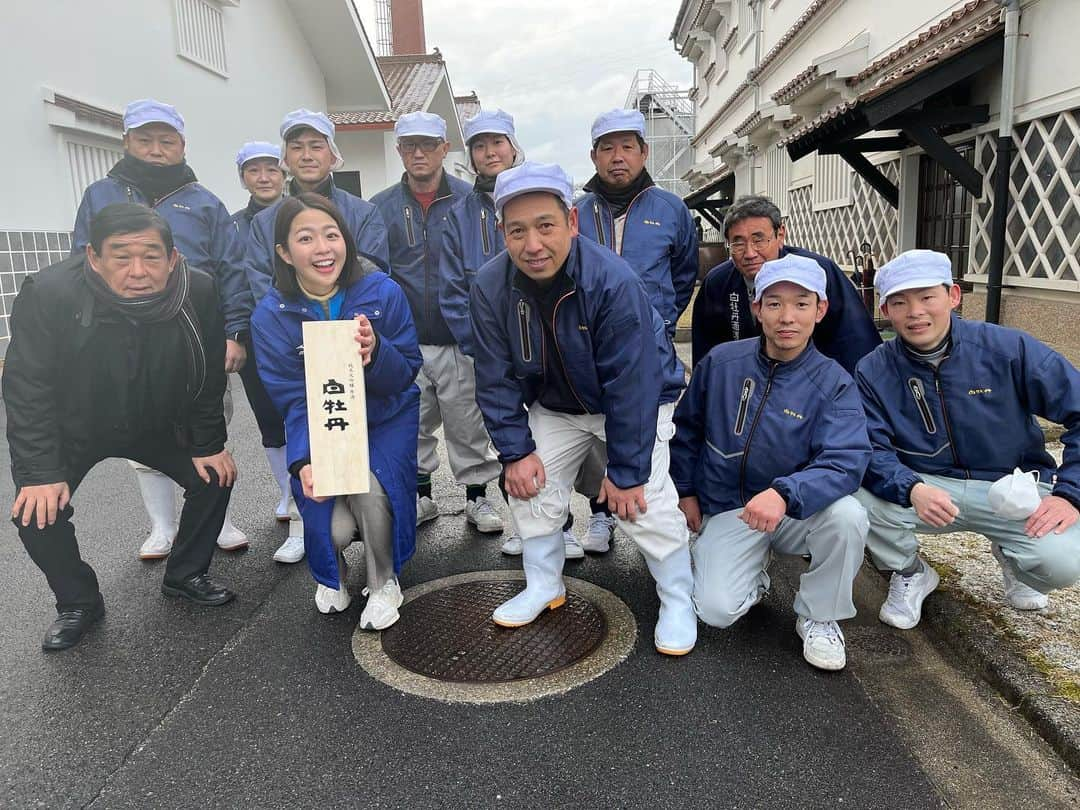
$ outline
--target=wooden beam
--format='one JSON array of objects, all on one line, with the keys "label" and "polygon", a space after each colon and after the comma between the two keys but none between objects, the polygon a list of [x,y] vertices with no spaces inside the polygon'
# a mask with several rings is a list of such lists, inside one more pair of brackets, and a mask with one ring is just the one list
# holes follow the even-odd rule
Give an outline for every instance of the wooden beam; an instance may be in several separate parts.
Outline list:
[{"label": "wooden beam", "polygon": [[899,114],[890,119],[883,127],[902,129],[912,126],[924,126],[934,128],[951,125],[962,124],[972,125],[986,123],[989,119],[989,105],[975,105],[912,110]]},{"label": "wooden beam", "polygon": [[837,152],[852,168],[860,176],[873,188],[896,210],[899,206],[899,188],[890,180],[859,151],[852,149],[843,149]]},{"label": "wooden beam", "polygon": [[884,136],[876,137],[858,138],[838,144],[821,147],[818,151],[822,154],[841,154],[842,151],[851,150],[858,152],[879,152],[900,150],[906,148],[910,143],[908,139],[902,136]]},{"label": "wooden beam", "polygon": [[949,144],[937,133],[925,125],[913,125],[904,129],[905,133],[970,193],[977,197],[981,195],[983,182],[982,175]]}]

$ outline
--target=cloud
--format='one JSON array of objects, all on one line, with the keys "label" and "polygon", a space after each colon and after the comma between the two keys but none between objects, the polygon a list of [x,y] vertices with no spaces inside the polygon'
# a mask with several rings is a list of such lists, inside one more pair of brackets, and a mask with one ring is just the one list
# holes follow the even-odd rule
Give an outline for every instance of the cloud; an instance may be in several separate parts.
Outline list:
[{"label": "cloud", "polygon": [[[559,162],[575,179],[585,179],[592,174],[588,134],[592,120],[601,112],[623,106],[636,69],[655,69],[667,82],[688,88],[692,78],[692,66],[676,53],[668,38],[679,7],[679,0],[630,0],[586,3],[579,0],[550,0],[542,5],[493,0],[478,3],[429,0],[424,6],[427,49],[439,48],[445,59],[455,94],[476,90],[485,108],[502,107],[515,117],[519,139],[530,159]],[[373,2],[357,3],[370,37],[375,39]]]}]

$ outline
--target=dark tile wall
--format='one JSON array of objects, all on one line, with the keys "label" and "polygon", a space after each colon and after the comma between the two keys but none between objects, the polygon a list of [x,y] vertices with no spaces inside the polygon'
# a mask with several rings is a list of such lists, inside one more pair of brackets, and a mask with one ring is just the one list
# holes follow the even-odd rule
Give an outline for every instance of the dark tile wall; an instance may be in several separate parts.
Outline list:
[{"label": "dark tile wall", "polygon": [[71,247],[71,233],[48,231],[0,231],[0,355],[6,348],[9,336],[9,325],[8,320],[13,301],[26,275],[60,261],[69,255]]}]

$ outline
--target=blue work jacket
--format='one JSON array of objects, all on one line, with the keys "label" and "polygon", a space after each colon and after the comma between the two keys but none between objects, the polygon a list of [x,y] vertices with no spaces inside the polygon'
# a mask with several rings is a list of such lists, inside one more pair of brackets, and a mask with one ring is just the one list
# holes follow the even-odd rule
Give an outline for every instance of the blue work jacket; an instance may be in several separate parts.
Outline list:
[{"label": "blue work jacket", "polygon": [[[863,485],[879,498],[905,506],[910,505],[910,491],[924,473],[962,479],[995,480],[1019,468],[1025,471],[1038,470],[1042,482],[1053,483],[1053,492],[1080,507],[1080,373],[1066,358],[1024,332],[982,322],[964,320],[953,314],[951,328],[951,349],[938,368],[912,357],[898,338],[888,341],[859,362],[856,377],[867,418],[874,453]],[[1063,462],[1059,467],[1044,447],[1044,436],[1035,416],[1040,416],[1065,426]]]},{"label": "blue work jacket", "polygon": [[[826,257],[798,247],[786,246],[780,250],[780,257],[791,254],[814,259],[825,270],[828,307],[825,317],[814,329],[813,342],[819,351],[839,363],[852,376],[858,361],[881,343],[880,335],[856,288],[835,263]],[[761,335],[760,326],[752,314],[750,306],[752,298],[741,275],[730,259],[710,270],[700,288],[694,305],[691,332],[693,361],[695,365],[713,347],[722,343]]]},{"label": "blue work jacket", "polygon": [[440,256],[443,245],[443,234],[450,209],[470,192],[469,184],[444,172],[435,199],[425,215],[423,208],[408,187],[407,176],[403,174],[401,181],[377,194],[372,198],[389,230],[390,257],[394,278],[401,286],[409,301],[421,345],[447,345],[457,342],[440,311]]},{"label": "blue work jacket", "polygon": [[468,355],[473,356],[472,330],[469,312],[469,292],[478,270],[506,247],[503,232],[497,228],[496,214],[492,195],[474,190],[453,207],[447,217],[440,262],[440,287],[439,302],[443,318],[462,351]]},{"label": "blue work jacket", "polygon": [[[374,205],[335,186],[331,177],[329,198],[342,213],[355,241],[358,252],[389,273],[390,267],[386,228]],[[246,248],[245,265],[251,289],[257,304],[266,295],[272,284],[274,269],[274,227],[276,215],[282,200],[257,213],[252,220]]]},{"label": "blue work jacket", "polygon": [[[566,378],[583,412],[604,415],[608,460],[607,475],[620,489],[640,485],[649,480],[659,404],[674,402],[684,386],[684,373],[660,318],[651,305],[638,277],[624,260],[590,240],[575,238],[563,269],[573,285],[554,306],[553,332]],[[525,408],[538,400],[544,385],[544,339],[539,304],[516,285],[517,269],[504,251],[479,271],[470,294],[476,365],[477,399],[493,442],[504,464],[524,457],[536,450]]]},{"label": "blue work jacket", "polygon": [[[227,335],[247,330],[254,303],[244,270],[244,245],[222,202],[211,192],[196,181],[182,186],[161,199],[153,208],[170,225],[176,247],[191,267],[204,271],[216,280]],[[149,206],[149,202],[134,184],[110,175],[93,183],[85,191],[76,216],[71,254],[84,253],[89,240],[91,219],[103,208],[114,203],[131,202]]]},{"label": "blue work jacket", "polygon": [[[393,513],[393,545],[395,574],[412,555],[415,548],[417,441],[419,425],[419,390],[413,381],[423,363],[409,309],[401,289],[382,272],[372,271],[347,288],[338,318],[345,321],[360,313],[367,316],[379,337],[373,360],[364,370],[370,472],[386,491]],[[322,308],[305,299],[287,299],[272,288],[258,305],[252,319],[252,335],[260,378],[278,411],[284,415],[287,437],[287,463],[294,473],[311,458],[301,325],[306,321],[323,320]],[[319,503],[305,498],[295,473],[291,480],[292,491],[304,522],[305,551],[311,572],[318,582],[337,590],[340,576],[330,530],[334,498]]]},{"label": "blue work jacket", "polygon": [[770,359],[764,353],[761,339],[752,338],[717,346],[695,367],[686,393],[675,411],[676,434],[671,443],[671,473],[680,497],[696,495],[703,514],[715,514],[739,508],[762,491],[772,487],[786,500],[788,517],[803,520],[858,489],[872,452],[858,391],[850,375],[811,344],[796,358],[786,363]]},{"label": "blue work jacket", "polygon": [[[650,186],[635,197],[626,210],[620,254],[639,275],[651,302],[663,319],[669,335],[673,337],[678,319],[690,301],[698,274],[698,239],[693,220],[685,204],[678,196],[656,186]],[[590,191],[575,204],[579,214],[579,228],[581,234],[613,250],[615,245],[614,218],[606,200]]]}]

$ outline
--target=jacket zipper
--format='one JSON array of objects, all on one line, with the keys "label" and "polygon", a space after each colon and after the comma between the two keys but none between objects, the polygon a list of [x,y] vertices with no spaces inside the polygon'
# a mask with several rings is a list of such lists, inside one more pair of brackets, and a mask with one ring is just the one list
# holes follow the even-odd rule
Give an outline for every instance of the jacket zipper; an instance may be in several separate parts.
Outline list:
[{"label": "jacket zipper", "polygon": [[403,211],[406,227],[408,245],[411,247],[415,247],[416,243],[414,234],[411,208],[407,205],[403,207]]},{"label": "jacket zipper", "polygon": [[941,387],[938,369],[934,369],[935,388],[938,395],[939,401],[942,411],[945,428],[955,466],[963,471],[965,478],[970,478],[968,471],[961,464],[954,439],[943,393]]},{"label": "jacket zipper", "polygon": [[597,241],[600,245],[605,246],[605,238],[602,219],[600,211],[600,207],[598,202],[594,202],[593,205],[594,220],[597,233]]},{"label": "jacket zipper", "polygon": [[518,313],[519,331],[521,343],[521,354],[523,362],[530,363],[533,359],[529,328],[530,310],[528,303],[524,299],[518,300]]},{"label": "jacket zipper", "polygon": [[744,447],[739,476],[739,483],[740,499],[744,506],[748,502],[745,493],[745,475],[751,442],[763,411],[772,386],[774,375],[779,364],[773,363],[770,369],[762,399],[754,418]]},{"label": "jacket zipper", "polygon": [[[173,190],[158,200],[151,207],[156,209],[157,206],[173,195],[196,184],[193,182],[191,183],[187,183]],[[133,190],[130,184],[125,183],[125,188],[129,202],[135,202]]]},{"label": "jacket zipper", "polygon": [[915,377],[908,379],[908,386],[923,420],[926,431],[930,434],[936,434],[936,425],[930,410],[928,404],[925,400],[925,393],[921,380]]},{"label": "jacket zipper", "polygon": [[487,211],[481,208],[480,215],[480,227],[483,249],[483,253],[485,256],[489,255],[491,250],[490,239],[487,229]]},{"label": "jacket zipper", "polygon": [[589,410],[585,405],[575,388],[566,367],[558,340],[556,328],[556,320],[558,309],[562,302],[575,293],[577,289],[566,292],[558,299],[553,307],[551,324],[553,337],[556,350],[564,376],[571,391],[583,411],[589,414]]},{"label": "jacket zipper", "polygon": [[755,385],[753,378],[746,378],[743,383],[735,425],[734,434],[738,436],[742,435],[748,410],[749,404]]}]

